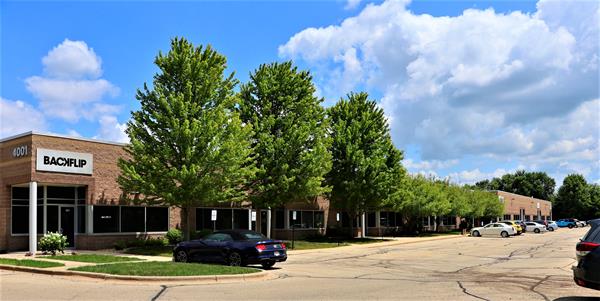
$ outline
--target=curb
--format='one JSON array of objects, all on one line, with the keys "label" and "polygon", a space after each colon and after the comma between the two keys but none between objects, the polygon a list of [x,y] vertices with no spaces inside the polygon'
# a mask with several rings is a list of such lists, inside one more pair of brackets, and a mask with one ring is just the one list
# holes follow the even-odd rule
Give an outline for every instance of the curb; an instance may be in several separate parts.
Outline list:
[{"label": "curb", "polygon": [[205,283],[232,282],[233,281],[248,281],[263,280],[270,278],[270,274],[263,270],[255,273],[243,274],[221,275],[184,276],[145,276],[123,275],[116,275],[100,273],[96,273],[64,270],[51,270],[39,268],[5,265],[0,264],[0,269],[7,270],[36,273],[40,274],[66,276],[81,276],[91,278],[106,280],[140,281],[159,281],[163,282],[190,281]]}]

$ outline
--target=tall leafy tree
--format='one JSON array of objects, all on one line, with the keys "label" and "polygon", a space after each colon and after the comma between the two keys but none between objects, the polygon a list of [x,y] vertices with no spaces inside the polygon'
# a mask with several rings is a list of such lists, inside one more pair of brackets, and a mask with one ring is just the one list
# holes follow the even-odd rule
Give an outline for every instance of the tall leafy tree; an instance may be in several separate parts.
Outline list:
[{"label": "tall leafy tree", "polygon": [[[367,93],[350,93],[346,99],[342,99],[335,105],[329,109],[332,143],[331,149],[333,165],[327,176],[327,183],[332,186],[330,199],[334,207],[345,210],[353,220],[362,213],[380,207],[383,202],[389,198],[393,183],[391,174],[397,166],[402,158],[402,152],[394,149],[390,138],[388,125],[382,109],[378,107],[375,101],[369,100]],[[352,225],[350,231],[354,231]]]},{"label": "tall leafy tree", "polygon": [[165,55],[160,52],[154,61],[160,71],[154,75],[152,89],[146,85],[137,91],[136,97],[141,103],[140,110],[133,112],[126,131],[131,142],[126,148],[129,156],[118,161],[121,172],[118,181],[124,191],[135,195],[136,201],[152,204],[160,204],[182,208],[182,226],[185,237],[189,236],[189,217],[193,207],[244,198],[245,192],[241,187],[253,176],[254,170],[250,161],[252,148],[249,139],[252,133],[251,126],[243,124],[238,113],[232,110],[236,106],[233,88],[237,83],[232,74],[225,76],[226,58],[209,47],[195,46],[183,38],[176,38],[171,41],[171,50]]},{"label": "tall leafy tree", "polygon": [[519,170],[512,174],[506,174],[499,178],[494,178],[491,180],[484,180],[476,183],[475,186],[481,189],[492,190],[499,190],[537,198],[547,200],[552,199],[556,185],[554,179],[549,176],[544,172],[528,172],[523,170]]},{"label": "tall leafy tree", "polygon": [[583,176],[579,174],[570,174],[563,180],[563,184],[559,189],[554,204],[554,216],[561,218],[568,218],[573,217],[581,219],[590,219],[596,217],[596,215],[600,210],[599,206],[600,202],[596,199],[598,195],[597,187],[588,184]]},{"label": "tall leafy tree", "polygon": [[262,65],[250,75],[250,81],[242,85],[239,94],[241,101],[238,109],[243,122],[253,125],[254,133],[252,139],[254,163],[258,169],[255,179],[251,182],[248,190],[253,204],[258,207],[274,207],[283,206],[286,202],[311,199],[328,191],[324,183],[324,176],[331,168],[331,156],[329,152],[330,140],[327,135],[327,121],[325,117],[325,110],[321,105],[323,99],[315,96],[315,88],[312,82],[312,78],[308,71],[300,71],[290,62],[266,64]]}]

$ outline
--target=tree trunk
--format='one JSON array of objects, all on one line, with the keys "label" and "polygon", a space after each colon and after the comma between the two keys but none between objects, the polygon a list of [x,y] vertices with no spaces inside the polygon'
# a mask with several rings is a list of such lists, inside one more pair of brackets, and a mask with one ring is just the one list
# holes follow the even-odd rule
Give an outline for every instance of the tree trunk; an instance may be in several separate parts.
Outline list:
[{"label": "tree trunk", "polygon": [[190,230],[189,232],[190,226],[189,224],[191,211],[191,206],[186,206],[181,208],[182,209],[181,214],[181,219],[182,221],[181,226],[183,234],[183,240],[186,241],[190,240]]}]

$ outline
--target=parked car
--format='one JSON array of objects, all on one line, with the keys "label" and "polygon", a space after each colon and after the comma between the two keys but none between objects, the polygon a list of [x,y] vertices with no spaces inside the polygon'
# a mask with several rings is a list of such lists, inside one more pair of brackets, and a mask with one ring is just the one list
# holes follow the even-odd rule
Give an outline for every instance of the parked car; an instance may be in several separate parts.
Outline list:
[{"label": "parked car", "polygon": [[527,231],[530,231],[535,233],[539,233],[546,232],[547,230],[545,225],[534,222],[525,222]]},{"label": "parked car", "polygon": [[500,236],[505,238],[515,234],[516,232],[513,227],[503,223],[491,223],[481,227],[471,228],[471,236],[477,237],[482,236]]},{"label": "parked car", "polygon": [[587,225],[586,221],[582,221],[575,219],[574,219],[578,227],[585,227]]},{"label": "parked car", "polygon": [[523,230],[521,226],[515,222],[514,221],[510,221],[506,220],[504,221],[500,221],[500,223],[503,223],[512,226],[515,230],[515,234],[513,235],[518,235],[522,234]]},{"label": "parked car", "polygon": [[525,233],[527,232],[526,227],[526,226],[525,222],[520,220],[518,220],[514,221],[514,222],[520,225],[524,234]]},{"label": "parked car", "polygon": [[269,239],[261,234],[253,231],[245,230],[227,230],[223,231],[218,231],[208,235],[201,239],[182,242],[176,245],[173,251],[173,261],[182,262],[198,261],[205,262],[215,262],[224,263],[233,266],[244,266],[250,264],[260,264],[265,268],[270,268],[277,262],[282,262],[287,260],[286,246],[283,241]]},{"label": "parked car", "polygon": [[549,231],[553,231],[558,229],[558,225],[557,224],[555,221],[548,221],[548,225],[547,228]]},{"label": "parked car", "polygon": [[600,264],[600,219],[590,221],[591,228],[581,240],[576,245],[577,265],[572,267],[575,283],[581,286],[598,290],[600,290]]},{"label": "parked car", "polygon": [[544,225],[546,227],[548,227],[548,222],[545,220],[533,220],[533,222]]},{"label": "parked car", "polygon": [[563,227],[574,228],[578,227],[577,223],[576,223],[575,219],[570,218],[568,219],[560,219],[556,222],[558,226],[559,227]]}]

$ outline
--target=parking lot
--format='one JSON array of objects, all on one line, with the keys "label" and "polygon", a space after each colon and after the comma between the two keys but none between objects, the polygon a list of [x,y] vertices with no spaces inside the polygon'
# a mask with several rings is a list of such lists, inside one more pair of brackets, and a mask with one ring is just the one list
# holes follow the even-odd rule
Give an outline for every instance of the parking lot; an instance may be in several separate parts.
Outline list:
[{"label": "parking lot", "polygon": [[392,242],[375,245],[366,245],[317,250],[292,252],[287,262],[270,271],[274,279],[257,282],[208,284],[159,284],[128,283],[38,275],[16,272],[0,271],[0,300],[42,299],[64,299],[181,300],[193,299],[200,300],[377,300],[507,300],[511,299],[530,300],[581,300],[575,297],[600,297],[600,292],[578,287],[573,282],[570,267],[575,261],[575,243],[589,228],[580,229],[566,229],[540,234],[529,233],[512,238],[463,237],[407,244]]}]

